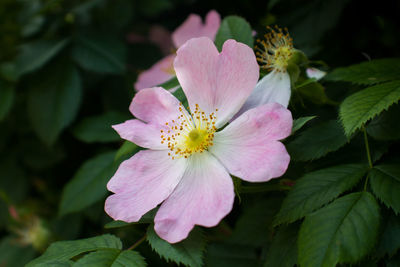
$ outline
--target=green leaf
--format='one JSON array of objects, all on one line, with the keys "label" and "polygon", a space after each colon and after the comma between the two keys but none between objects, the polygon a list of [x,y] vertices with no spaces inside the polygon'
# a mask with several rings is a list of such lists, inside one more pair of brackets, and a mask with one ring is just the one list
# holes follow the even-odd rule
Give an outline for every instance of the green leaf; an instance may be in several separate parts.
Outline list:
[{"label": "green leaf", "polygon": [[108,229],[124,227],[137,224],[143,224],[152,223],[154,220],[155,215],[158,210],[158,208],[154,208],[142,216],[140,220],[137,222],[128,223],[123,221],[113,221],[105,225],[104,228]]},{"label": "green leaf", "polygon": [[264,267],[293,267],[297,262],[297,240],[298,232],[299,228],[297,224],[290,224],[292,225],[282,227],[278,230],[274,236],[272,243],[268,252],[267,253],[265,262]]},{"label": "green leaf", "polygon": [[182,88],[180,86],[173,94],[182,104],[184,107],[188,107],[188,103],[185,93],[184,93]]},{"label": "green leaf", "polygon": [[365,175],[368,169],[368,165],[358,164],[348,164],[328,168],[308,173],[298,180],[296,182],[293,188],[283,202],[281,209],[277,215],[274,222],[277,225],[283,223],[291,223],[303,217],[339,196],[339,195],[355,186],[360,179]]},{"label": "green leaf", "polygon": [[117,249],[122,249],[122,244],[119,238],[109,234],[105,234],[107,235],[103,235],[91,238],[83,239],[72,241],[60,241],[52,243],[47,249],[44,254],[29,263],[26,267],[31,267],[35,266],[39,267],[47,263],[55,261],[66,261],[74,257],[86,252],[94,251],[100,249],[112,248]]},{"label": "green leaf", "polygon": [[122,252],[118,249],[102,249],[95,252],[90,253],[86,255],[77,261],[73,266],[76,267],[140,267],[147,266],[142,256],[138,252],[134,251],[124,251]]},{"label": "green leaf", "polygon": [[158,86],[168,90],[169,89],[175,88],[176,87],[180,85],[178,80],[176,76],[167,81],[159,85]]},{"label": "green leaf", "polygon": [[397,215],[400,213],[400,167],[397,165],[378,165],[373,168],[370,173],[370,183],[373,193],[387,206],[393,209]]},{"label": "green leaf", "polygon": [[361,63],[361,64],[352,65],[348,67],[339,68],[328,74],[324,78],[325,80],[336,81],[344,81],[362,85],[371,85],[398,79],[400,79],[400,58],[389,58],[387,59],[379,59]]},{"label": "green leaf", "polygon": [[382,257],[387,254],[391,257],[399,250],[400,246],[400,238],[398,238],[400,235],[400,218],[392,213],[390,215],[382,220],[383,224],[383,230],[381,236],[380,234],[380,239],[376,248],[376,253],[378,257]]},{"label": "green leaf", "polygon": [[10,110],[14,101],[15,95],[15,91],[13,87],[14,86],[9,85],[4,82],[3,83],[0,79],[0,121],[2,121],[6,116]]},{"label": "green leaf", "polygon": [[329,103],[333,103],[333,101],[328,98],[325,92],[325,89],[320,83],[316,82],[313,82],[305,84],[303,86],[299,87],[296,88],[301,95],[302,95],[308,100],[315,104],[320,105]]},{"label": "green leaf", "polygon": [[16,68],[18,75],[22,75],[36,70],[44,65],[48,62],[55,56],[70,42],[67,38],[63,40],[41,40],[26,44],[21,47],[22,53],[17,57],[16,61],[17,63]]},{"label": "green leaf", "polygon": [[394,81],[373,86],[356,93],[346,98],[342,103],[340,107],[340,115],[345,131],[346,136],[350,136],[365,123],[395,103],[400,99],[400,81]]},{"label": "green leaf", "polygon": [[305,117],[301,117],[297,119],[294,119],[292,129],[292,135],[297,131],[303,127],[306,123],[315,118],[317,117],[315,116],[307,116]]},{"label": "green leaf", "polygon": [[41,262],[40,267],[69,267],[73,266],[73,263],[75,262],[68,260],[70,261],[52,261],[44,263],[42,263]]},{"label": "green leaf", "polygon": [[90,71],[104,73],[121,74],[125,72],[125,46],[117,40],[109,36],[104,36],[101,34],[88,34],[86,35],[80,35],[76,40],[72,52],[72,59],[83,68]]},{"label": "green leaf", "polygon": [[110,267],[140,267],[147,266],[147,265],[144,259],[138,252],[134,251],[122,251],[116,259],[112,266]]},{"label": "green leaf", "polygon": [[299,265],[305,267],[334,266],[338,263],[355,263],[365,256],[373,247],[376,241],[380,219],[379,207],[373,196],[367,192],[357,192],[345,196],[336,200],[330,204],[306,217],[301,227],[298,239],[298,247]]},{"label": "green leaf", "polygon": [[240,267],[259,266],[259,256],[254,248],[247,245],[236,244],[226,243],[212,243],[207,247],[206,258],[206,266],[213,267]]},{"label": "green leaf", "polygon": [[0,242],[0,266],[8,267],[19,266],[23,266],[35,257],[35,253],[34,249],[30,246],[23,246],[18,244],[14,238],[10,237],[4,237]]},{"label": "green leaf", "polygon": [[129,141],[125,141],[121,147],[120,147],[116,153],[115,157],[115,161],[118,161],[128,157],[131,155],[132,155],[137,152],[140,148],[135,144]]},{"label": "green leaf", "polygon": [[332,121],[327,121],[313,127],[309,128],[301,133],[301,134],[292,141],[288,143],[287,148],[293,160],[298,161],[303,161],[314,160],[322,157],[329,153],[337,150],[346,144],[347,140],[343,133],[343,130],[340,124],[335,120],[330,120]]},{"label": "green leaf", "polygon": [[244,19],[240,17],[236,16],[229,16],[224,18],[218,31],[215,38],[215,44],[220,52],[225,41],[229,39],[233,39],[237,41],[245,44],[252,48],[253,48],[253,41],[252,30],[250,24]]},{"label": "green leaf", "polygon": [[16,67],[16,63],[15,61],[13,62],[5,62],[0,64],[0,77],[9,82],[15,82],[19,79],[18,74]]},{"label": "green leaf", "polygon": [[398,119],[400,116],[400,105],[393,105],[386,111],[384,111],[376,117],[367,125],[366,129],[369,135],[378,140],[393,140],[400,139],[400,124],[398,123]]},{"label": "green leaf", "polygon": [[88,143],[99,142],[110,142],[119,141],[120,139],[119,135],[116,132],[111,126],[122,122],[128,119],[130,117],[125,114],[119,112],[111,111],[98,116],[89,117],[85,118],[80,122],[76,126],[72,131],[75,137],[81,141]]},{"label": "green leaf", "polygon": [[172,261],[178,264],[181,263],[188,266],[194,267],[203,266],[203,253],[206,245],[204,237],[202,231],[198,228],[193,229],[188,237],[184,240],[180,242],[175,244],[171,244],[157,236],[154,230],[154,225],[150,225],[147,231],[147,239],[152,249],[156,251],[159,255],[168,261]]},{"label": "green leaf", "polygon": [[233,231],[228,242],[253,247],[259,247],[263,246],[268,242],[272,226],[272,221],[275,215],[278,211],[281,204],[281,198],[269,198],[265,199],[259,199],[258,201],[247,203],[245,200],[240,204],[243,211],[236,223]]},{"label": "green leaf", "polygon": [[111,152],[108,152],[95,156],[84,163],[79,169],[74,176],[66,185],[63,190],[59,212],[61,216],[72,212],[80,211],[86,208],[105,197],[107,192],[106,185],[109,180],[112,176],[116,169],[117,165],[114,161],[115,151]]},{"label": "green leaf", "polygon": [[61,62],[62,66],[58,65],[48,71],[41,82],[32,85],[28,94],[28,115],[35,131],[42,141],[48,145],[52,145],[56,140],[63,129],[69,125],[74,119],[80,106],[82,91],[80,78],[76,69],[72,65]]}]

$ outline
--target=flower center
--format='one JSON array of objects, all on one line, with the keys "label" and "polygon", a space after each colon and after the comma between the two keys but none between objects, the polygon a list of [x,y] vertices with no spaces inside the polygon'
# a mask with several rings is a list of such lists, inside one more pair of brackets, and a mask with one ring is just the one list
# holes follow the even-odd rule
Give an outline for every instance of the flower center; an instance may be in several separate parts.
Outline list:
[{"label": "flower center", "polygon": [[257,60],[260,64],[262,69],[263,68],[271,70],[276,70],[280,72],[286,72],[287,67],[290,59],[293,54],[293,41],[288,32],[286,28],[283,30],[275,26],[275,30],[268,26],[267,27],[268,33],[264,35],[265,40],[257,40],[260,46],[255,45]]},{"label": "flower center", "polygon": [[201,153],[208,149],[208,148],[214,144],[212,143],[216,129],[215,125],[216,121],[216,113],[217,109],[215,113],[207,114],[199,108],[198,104],[195,105],[195,110],[190,114],[188,114],[180,102],[179,110],[181,114],[177,119],[165,123],[165,129],[161,130],[161,142],[162,144],[166,143],[170,151],[168,154],[173,159],[183,157],[187,158],[194,153]]}]

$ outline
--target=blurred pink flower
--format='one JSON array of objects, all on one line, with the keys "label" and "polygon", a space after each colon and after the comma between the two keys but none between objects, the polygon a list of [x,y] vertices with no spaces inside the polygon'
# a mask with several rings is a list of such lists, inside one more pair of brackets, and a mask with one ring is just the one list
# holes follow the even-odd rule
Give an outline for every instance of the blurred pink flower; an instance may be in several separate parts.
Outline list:
[{"label": "blurred pink flower", "polygon": [[130,106],[130,111],[137,118],[112,126],[123,138],[149,149],[141,151],[122,163],[106,187],[115,194],[108,197],[105,204],[105,210],[113,219],[129,222],[136,222],[147,212],[162,203],[155,217],[155,230],[160,237],[171,243],[178,242],[186,238],[195,225],[210,227],[216,226],[231,210],[234,202],[234,187],[230,174],[250,182],[263,182],[281,176],[287,169],[290,158],[283,144],[278,141],[290,135],[292,126],[292,116],[289,110],[277,103],[272,103],[249,110],[221,130],[240,108],[255,86],[259,76],[259,69],[252,49],[231,39],[225,42],[220,54],[212,40],[206,37],[191,39],[179,48],[174,63],[175,72],[184,92],[187,97],[191,113],[187,111],[171,93],[159,87],[143,89],[136,94]]},{"label": "blurred pink flower", "polygon": [[171,33],[161,25],[153,25],[150,29],[147,38],[142,35],[132,32],[127,35],[127,41],[131,43],[142,43],[149,42],[149,41],[157,45],[158,45],[162,52],[166,55],[170,54],[173,47]]},{"label": "blurred pink flower", "polygon": [[[192,38],[199,37],[209,37],[213,41],[220,25],[220,15],[215,10],[211,10],[206,16],[204,25],[200,16],[192,13],[172,34],[172,41],[175,48],[178,48],[187,41]],[[173,61],[175,57],[175,53],[167,56],[159,61],[149,69],[140,73],[134,86],[137,91],[145,88],[149,88],[163,83],[169,80],[175,76],[173,65]],[[150,34],[150,36],[156,44],[163,43],[161,38],[156,38],[160,34],[160,29],[155,30],[155,32]],[[167,42],[168,44],[168,37],[164,43],[164,47]],[[165,37],[165,33],[161,34]]]}]

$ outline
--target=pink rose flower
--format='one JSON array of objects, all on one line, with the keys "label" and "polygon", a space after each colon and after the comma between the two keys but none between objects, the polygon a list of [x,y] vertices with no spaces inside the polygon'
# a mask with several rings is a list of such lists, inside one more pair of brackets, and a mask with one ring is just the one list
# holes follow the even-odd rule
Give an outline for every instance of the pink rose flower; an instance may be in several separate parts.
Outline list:
[{"label": "pink rose flower", "polygon": [[259,75],[259,69],[252,49],[231,39],[225,42],[221,53],[219,53],[212,40],[206,37],[191,39],[179,48],[174,63],[175,72],[189,103],[189,113],[171,93],[159,87],[143,89],[136,94],[130,106],[130,111],[137,118],[112,127],[124,138],[148,149],[141,151],[122,163],[106,187],[115,194],[108,197],[105,204],[105,210],[113,219],[129,222],[136,222],[147,212],[161,204],[154,219],[156,233],[162,238],[171,243],[176,243],[186,238],[195,225],[210,227],[216,226],[231,210],[234,202],[234,187],[230,174],[251,182],[264,182],[283,175],[288,166],[290,158],[283,144],[279,141],[290,135],[292,126],[292,113],[281,105],[276,103],[270,103],[247,111],[224,128],[220,130],[239,110],[256,85]]},{"label": "pink rose flower", "polygon": [[[191,38],[200,37],[208,37],[213,40],[219,28],[221,19],[219,14],[215,10],[211,10],[206,16],[204,25],[200,16],[195,14],[191,14],[182,25],[177,28],[172,34],[172,40],[175,48],[178,48]],[[140,73],[134,86],[137,91],[145,88],[149,88],[163,83],[169,80],[175,76],[175,72],[173,66],[173,62],[176,55],[172,54],[167,56],[159,61],[149,69]]]}]

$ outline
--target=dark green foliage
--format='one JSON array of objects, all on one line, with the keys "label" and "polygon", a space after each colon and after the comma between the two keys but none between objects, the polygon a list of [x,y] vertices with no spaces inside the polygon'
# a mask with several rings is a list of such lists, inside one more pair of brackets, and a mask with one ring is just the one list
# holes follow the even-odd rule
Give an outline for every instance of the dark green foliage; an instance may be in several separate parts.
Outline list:
[{"label": "dark green foliage", "polygon": [[118,165],[114,162],[115,152],[108,152],[96,156],[96,157],[85,162],[72,179],[68,182],[64,188],[60,204],[60,215],[64,215],[68,213],[80,211],[94,203],[104,198],[107,192],[106,185],[108,181],[115,171]]},{"label": "dark green foliage", "polygon": [[172,261],[177,263],[181,263],[187,266],[196,267],[202,266],[203,253],[206,245],[203,232],[198,228],[192,230],[189,236],[184,240],[180,242],[175,244],[171,244],[162,239],[158,237],[154,230],[154,225],[152,224],[148,227],[147,234],[147,240],[154,251],[156,251],[160,256],[168,261]]},{"label": "dark green foliage", "polygon": [[46,72],[44,79],[32,84],[28,96],[28,101],[27,106],[28,112],[28,116],[36,133],[41,140],[48,145],[54,144],[60,134],[65,127],[69,126],[77,114],[81,103],[82,90],[80,77],[78,72],[74,66],[68,63],[63,65],[58,61],[58,65],[54,66]]},{"label": "dark green foliage", "polygon": [[316,117],[317,116],[309,116],[305,117],[301,117],[297,119],[294,119],[293,124],[292,130],[292,134],[293,134],[300,129],[308,122]]},{"label": "dark green foliage", "polygon": [[368,121],[383,111],[388,109],[391,105],[398,102],[400,98],[400,80],[377,85],[367,88],[350,96],[344,100],[340,107],[340,117],[344,126],[345,132],[348,137]]},{"label": "dark green foliage", "polygon": [[102,249],[122,249],[122,244],[120,240],[116,237],[112,235],[103,235],[101,236],[73,241],[59,241],[54,243],[47,249],[43,255],[36,259],[30,262],[26,267],[40,266],[43,264],[49,264],[56,261],[62,263],[69,262],[70,259],[83,253],[97,250]]},{"label": "dark green foliage", "polygon": [[341,68],[336,69],[323,78],[326,80],[335,81],[344,81],[364,85],[372,85],[393,80],[400,79],[400,59],[396,58],[391,58],[387,59],[381,59],[369,61],[347,67]]},{"label": "dark green foliage", "polygon": [[326,155],[327,153],[335,151],[346,144],[347,140],[343,133],[341,125],[336,121],[328,121],[308,129],[303,132],[297,137],[292,141],[288,143],[287,148],[293,160],[304,161],[317,159]]},{"label": "dark green foliage", "polygon": [[137,252],[133,251],[121,251],[118,249],[102,249],[95,252],[91,252],[80,259],[73,265],[79,267],[142,267],[147,266],[145,262],[143,257]]},{"label": "dark green foliage", "polygon": [[223,243],[212,243],[207,248],[207,253],[205,261],[207,266],[214,267],[236,267],[257,266],[259,263],[258,257],[256,251],[251,247],[239,244]]},{"label": "dark green foliage", "polygon": [[396,165],[380,165],[376,166],[371,170],[370,175],[370,180],[371,188],[375,195],[387,206],[393,209],[397,215],[400,211],[400,167],[397,163]]},{"label": "dark green foliage", "polygon": [[0,122],[2,121],[7,114],[11,108],[14,101],[15,95],[15,90],[12,86],[7,84],[4,82],[0,81]]},{"label": "dark green foliage", "polygon": [[122,74],[125,70],[125,53],[123,44],[111,36],[107,36],[103,34],[82,34],[76,38],[72,52],[72,58],[78,65],[87,70],[95,72],[103,73]]},{"label": "dark green foliage", "polygon": [[111,125],[113,125],[124,122],[125,120],[129,119],[129,116],[118,112],[111,111],[103,114],[102,116],[88,117],[86,118],[76,125],[73,129],[73,133],[76,138],[82,141],[87,143],[98,142],[108,142],[119,141],[120,139],[119,135],[112,129]]},{"label": "dark green foliage", "polygon": [[400,105],[393,105],[386,111],[384,111],[370,122],[366,128],[369,135],[378,140],[393,140],[400,139],[400,124],[398,123],[398,119],[400,115]]},{"label": "dark green foliage", "polygon": [[350,194],[338,199],[325,207],[307,216],[302,225],[299,233],[298,250],[299,262],[300,266],[334,266],[338,263],[353,263],[357,262],[367,254],[372,249],[376,239],[380,220],[378,203],[370,193],[366,192],[359,192]]},{"label": "dark green foliage", "polygon": [[399,218],[392,213],[388,211],[388,215],[384,216],[382,220],[382,228],[381,226],[382,232],[379,241],[376,247],[376,252],[377,256],[382,257],[386,254],[393,256],[397,252],[400,247],[400,239],[398,238],[400,234],[400,222]]},{"label": "dark green foliage", "polygon": [[303,217],[339,196],[339,195],[355,186],[358,181],[364,176],[367,171],[367,166],[360,164],[350,164],[346,165],[341,165],[308,173],[297,181],[293,188],[289,193],[282,205],[281,209],[275,219],[275,224],[290,223]]},{"label": "dark green foliage", "polygon": [[16,66],[18,75],[20,75],[36,70],[44,65],[60,52],[69,42],[68,38],[63,40],[41,40],[31,43],[26,44],[21,48],[22,52],[21,53],[16,60]]},{"label": "dark green foliage", "polygon": [[293,223],[292,225],[280,227],[276,233],[273,239],[270,250],[266,253],[266,260],[263,267],[271,267],[278,266],[287,267],[291,267],[295,265],[297,261],[297,238],[299,225]]}]

